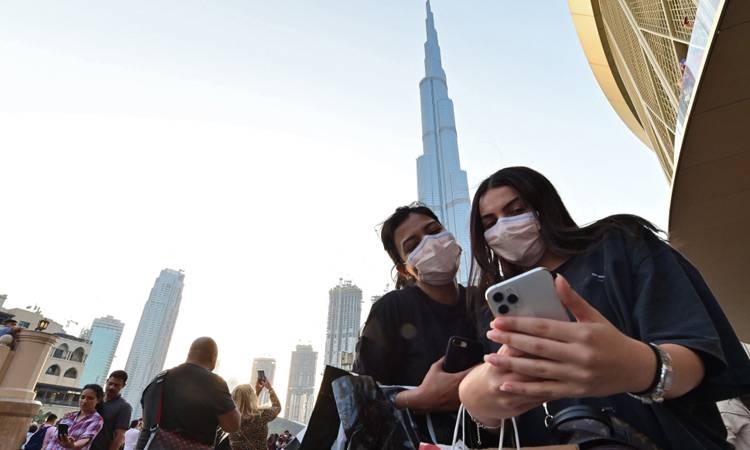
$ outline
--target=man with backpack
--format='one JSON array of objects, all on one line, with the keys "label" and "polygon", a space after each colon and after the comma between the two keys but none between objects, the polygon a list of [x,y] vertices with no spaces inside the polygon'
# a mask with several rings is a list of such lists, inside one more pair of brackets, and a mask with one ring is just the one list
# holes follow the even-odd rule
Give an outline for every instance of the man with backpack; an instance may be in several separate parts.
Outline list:
[{"label": "man with backpack", "polygon": [[49,413],[46,418],[45,422],[29,439],[26,443],[23,448],[25,450],[41,450],[42,446],[46,433],[54,428],[55,421],[57,420],[57,416],[53,413]]}]

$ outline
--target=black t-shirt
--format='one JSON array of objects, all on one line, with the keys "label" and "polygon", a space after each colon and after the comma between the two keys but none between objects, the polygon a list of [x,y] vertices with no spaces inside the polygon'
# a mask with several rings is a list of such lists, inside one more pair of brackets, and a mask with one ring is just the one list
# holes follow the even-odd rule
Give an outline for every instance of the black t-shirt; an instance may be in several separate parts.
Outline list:
[{"label": "black t-shirt", "polygon": [[129,428],[132,409],[131,405],[120,396],[110,401],[103,402],[101,408],[98,412],[103,417],[103,426],[101,430],[95,438],[89,450],[108,450],[113,440],[115,429],[127,430]]},{"label": "black t-shirt", "polygon": [[[644,230],[643,235],[637,238],[623,231],[610,231],[603,241],[587,253],[573,257],[557,269],[580,295],[626,335],[644,342],[680,344],[695,351],[705,364],[706,374],[701,385],[683,397],[648,406],[624,393],[604,398],[556,400],[548,404],[552,414],[574,404],[587,404],[597,408],[612,407],[616,416],[648,436],[658,445],[666,449],[711,449],[732,448],[725,442],[725,430],[714,402],[749,389],[750,364],[726,318],[696,269],[677,252],[652,233]],[[522,415],[518,420],[522,445],[546,445],[554,442],[544,425],[543,408],[538,407]],[[497,351],[498,344],[486,341],[489,351]],[[727,360],[731,369],[727,371]]]},{"label": "black t-shirt", "polygon": [[[453,305],[444,305],[433,300],[416,286],[409,286],[402,289],[390,292],[374,303],[360,337],[353,369],[355,373],[371,376],[382,385],[418,386],[434,362],[444,356],[449,338],[454,335],[477,340],[475,321],[467,313],[465,289],[459,285],[459,301]],[[450,442],[456,415],[432,414],[433,425],[439,442]],[[428,436],[425,419],[417,416],[416,420],[424,439]]]},{"label": "black t-shirt", "polygon": [[476,327],[466,313],[465,288],[459,287],[459,301],[453,305],[444,305],[433,300],[416,286],[409,286],[402,289],[390,292],[373,304],[357,345],[357,353],[353,368],[353,372],[371,376],[378,382],[385,385],[399,385],[416,386],[420,384],[431,365],[445,354],[447,344],[450,336],[460,336],[476,340]]},{"label": "black t-shirt", "polygon": [[[185,363],[168,371],[164,384],[163,391],[164,396],[160,426],[166,430],[176,432],[187,438],[208,445],[214,445],[218,424],[218,416],[232,411],[235,407],[226,383],[221,377],[200,366],[189,363]],[[154,423],[159,401],[157,394],[156,384],[152,382],[144,391],[142,401],[144,412],[144,431],[149,430]],[[145,445],[149,433],[142,432],[137,448],[141,449]]]}]

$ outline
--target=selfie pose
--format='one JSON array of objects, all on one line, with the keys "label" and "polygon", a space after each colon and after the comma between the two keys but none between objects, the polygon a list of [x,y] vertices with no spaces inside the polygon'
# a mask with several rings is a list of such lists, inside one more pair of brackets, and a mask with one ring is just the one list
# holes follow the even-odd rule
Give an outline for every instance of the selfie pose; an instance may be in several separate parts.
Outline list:
[{"label": "selfie pose", "polygon": [[90,384],[83,387],[79,401],[79,410],[66,414],[58,423],[55,431],[46,435],[42,448],[46,450],[78,449],[85,450],[89,449],[93,440],[103,427],[103,417],[97,412],[97,408],[103,400],[104,392],[100,385]]},{"label": "selfie pose", "polygon": [[[434,212],[422,205],[399,207],[384,223],[381,230],[381,240],[397,271],[396,290],[389,292],[373,304],[359,341],[353,371],[360,374],[370,376],[383,385],[417,386],[399,393],[395,398],[396,407],[412,411],[420,433],[420,438],[425,442],[436,441],[450,444],[455,417],[444,412],[455,412],[459,405],[457,387],[469,366],[461,368],[457,373],[448,373],[443,369],[444,356],[449,339],[453,336],[476,339],[475,320],[467,313],[465,288],[457,283],[456,277],[461,249],[452,235],[442,226]],[[445,413],[430,414],[431,428],[425,413]]]},{"label": "selfie pose", "polygon": [[[267,446],[268,423],[277,417],[281,409],[280,401],[267,378],[260,376],[255,387],[248,384],[237,385],[232,393],[232,397],[241,415],[241,425],[238,431],[230,433],[229,437],[232,450],[265,450]],[[268,390],[271,401],[271,407],[265,408],[260,408],[258,397],[264,387]]]},{"label": "selfie pose", "polygon": [[[580,228],[575,224],[554,187],[542,174],[523,166],[501,169],[480,184],[475,195],[470,219],[474,274],[478,289],[471,303],[491,321],[486,362],[470,372],[460,385],[460,399],[480,427],[497,428],[504,418],[517,417],[522,445],[534,446],[609,437],[637,448],[708,449],[730,448],[715,401],[748,391],[749,360],[714,297],[698,272],[679,252],[657,236],[655,226],[641,218],[627,215],[612,216]],[[569,321],[508,314],[516,305],[502,310],[492,301],[495,310],[490,312],[483,296],[488,287],[540,266],[556,273],[554,293],[570,314]],[[519,291],[514,304],[546,301],[541,298],[527,298]],[[601,423],[582,432],[581,425]]]}]

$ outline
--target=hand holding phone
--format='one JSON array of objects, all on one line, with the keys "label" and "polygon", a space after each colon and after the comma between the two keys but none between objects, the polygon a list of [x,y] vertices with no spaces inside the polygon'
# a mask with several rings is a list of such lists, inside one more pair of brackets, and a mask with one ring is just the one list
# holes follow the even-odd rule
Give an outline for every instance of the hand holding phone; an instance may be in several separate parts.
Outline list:
[{"label": "hand holding phone", "polygon": [[495,317],[508,316],[519,316],[532,317],[565,321],[571,321],[570,317],[557,296],[554,285],[554,279],[551,273],[545,268],[536,268],[489,287],[486,291],[485,297],[491,312]]},{"label": "hand holding phone", "polygon": [[446,350],[445,357],[443,364],[443,371],[450,373],[458,373],[470,368],[482,362],[484,353],[484,349],[481,343],[475,340],[453,335],[449,340]]},{"label": "hand holding phone", "polygon": [[69,425],[67,424],[62,423],[58,423],[57,426],[58,437],[63,438],[67,438],[69,430]]},{"label": "hand holding phone", "polygon": [[262,384],[266,382],[267,380],[265,373],[265,371],[261,369],[257,371],[257,378],[258,382]]}]

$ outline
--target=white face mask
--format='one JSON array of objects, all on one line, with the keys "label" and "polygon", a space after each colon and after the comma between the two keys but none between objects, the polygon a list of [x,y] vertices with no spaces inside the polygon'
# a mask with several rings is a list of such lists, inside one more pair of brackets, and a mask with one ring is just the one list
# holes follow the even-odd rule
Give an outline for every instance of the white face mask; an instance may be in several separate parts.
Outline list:
[{"label": "white face mask", "polygon": [[539,232],[540,226],[533,211],[515,216],[501,218],[489,229],[485,231],[484,236],[487,243],[497,256],[509,262],[524,267],[531,267],[541,259],[546,249],[544,242]]},{"label": "white face mask", "polygon": [[431,235],[426,235],[415,249],[408,256],[407,263],[416,268],[419,280],[429,285],[438,286],[449,284],[454,281],[459,265],[459,260],[462,250],[451,233],[446,231]]}]

